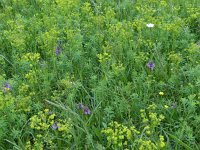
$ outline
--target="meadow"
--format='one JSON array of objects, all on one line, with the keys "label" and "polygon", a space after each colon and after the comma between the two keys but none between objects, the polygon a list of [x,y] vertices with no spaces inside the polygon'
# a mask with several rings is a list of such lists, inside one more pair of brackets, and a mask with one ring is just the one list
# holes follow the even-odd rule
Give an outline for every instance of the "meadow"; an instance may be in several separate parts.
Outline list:
[{"label": "meadow", "polygon": [[0,0],[0,149],[5,150],[200,150],[200,0],[194,0]]}]

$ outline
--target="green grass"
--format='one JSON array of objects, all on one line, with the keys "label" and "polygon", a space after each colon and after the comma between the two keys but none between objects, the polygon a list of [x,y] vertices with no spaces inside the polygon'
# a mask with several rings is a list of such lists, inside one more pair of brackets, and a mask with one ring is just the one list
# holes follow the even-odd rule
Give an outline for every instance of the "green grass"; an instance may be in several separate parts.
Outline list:
[{"label": "green grass", "polygon": [[[87,150],[128,150],[184,150],[200,150],[200,61],[200,3],[196,0],[164,0],[160,1],[154,0],[31,0],[0,0],[0,7],[0,105],[0,149],[5,150],[11,149],[16,150],[64,150],[68,149]],[[151,23],[154,27],[147,27]]]}]

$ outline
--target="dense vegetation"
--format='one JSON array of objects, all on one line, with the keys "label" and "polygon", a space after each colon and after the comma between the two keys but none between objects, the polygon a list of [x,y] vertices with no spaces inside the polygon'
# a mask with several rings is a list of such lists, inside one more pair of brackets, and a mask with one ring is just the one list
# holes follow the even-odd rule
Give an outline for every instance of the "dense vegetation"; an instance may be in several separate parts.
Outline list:
[{"label": "dense vegetation", "polygon": [[200,0],[195,0],[0,0],[0,84],[1,88],[0,95],[0,149],[5,150],[64,150],[68,149],[75,150],[162,150],[196,150],[200,149],[200,23]]}]

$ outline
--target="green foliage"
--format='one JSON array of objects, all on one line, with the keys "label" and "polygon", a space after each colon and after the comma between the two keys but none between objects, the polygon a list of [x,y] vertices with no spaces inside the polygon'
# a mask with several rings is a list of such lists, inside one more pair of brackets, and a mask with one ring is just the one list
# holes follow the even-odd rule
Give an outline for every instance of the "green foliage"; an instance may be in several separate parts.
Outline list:
[{"label": "green foliage", "polygon": [[200,130],[199,126],[200,120],[200,37],[200,3],[196,0],[137,0],[51,0],[0,0],[0,43],[1,47],[0,54],[0,149],[25,149],[29,150],[58,149],[92,149],[96,150],[109,149],[176,149],[200,149],[199,144]]}]

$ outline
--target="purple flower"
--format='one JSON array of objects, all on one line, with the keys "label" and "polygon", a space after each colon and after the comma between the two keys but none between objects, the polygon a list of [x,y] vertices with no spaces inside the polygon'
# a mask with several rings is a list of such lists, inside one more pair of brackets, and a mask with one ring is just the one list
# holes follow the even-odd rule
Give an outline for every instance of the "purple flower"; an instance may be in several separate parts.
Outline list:
[{"label": "purple flower", "polygon": [[83,109],[85,107],[82,103],[78,103],[80,104],[77,104],[78,109]]},{"label": "purple flower", "polygon": [[90,109],[88,107],[84,107],[83,111],[85,115],[89,115],[90,113]]},{"label": "purple flower", "polygon": [[175,102],[171,104],[170,108],[173,109],[177,107],[177,103]]},{"label": "purple flower", "polygon": [[89,108],[86,106],[85,107],[82,103],[78,103],[80,104],[77,104],[78,109],[81,109],[85,115],[89,115],[91,113]]},{"label": "purple flower", "polygon": [[51,115],[53,113],[50,111],[48,111],[48,115]]},{"label": "purple flower", "polygon": [[8,83],[4,86],[8,89],[11,89],[11,85]]},{"label": "purple flower", "polygon": [[154,63],[151,61],[150,60],[147,64],[147,67],[152,70],[155,68],[155,63]]},{"label": "purple flower", "polygon": [[4,87],[4,92],[7,92],[11,90],[11,85],[8,83],[6,83]]},{"label": "purple flower", "polygon": [[59,128],[56,122],[51,126],[53,130],[57,130]]},{"label": "purple flower", "polygon": [[56,55],[60,55],[61,51],[62,53],[62,48],[59,46],[57,46],[56,49]]}]

